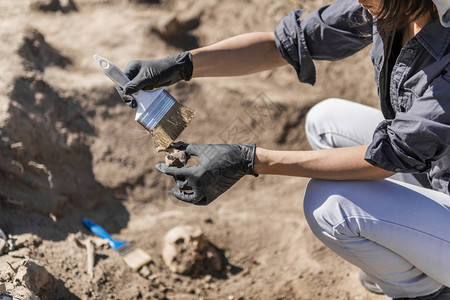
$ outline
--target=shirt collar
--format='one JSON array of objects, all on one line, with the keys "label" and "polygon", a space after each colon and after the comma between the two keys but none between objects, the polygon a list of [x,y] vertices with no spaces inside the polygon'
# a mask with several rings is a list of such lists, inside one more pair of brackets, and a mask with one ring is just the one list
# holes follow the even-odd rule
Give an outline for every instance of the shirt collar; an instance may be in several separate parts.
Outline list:
[{"label": "shirt collar", "polygon": [[445,53],[449,45],[450,41],[450,28],[443,27],[441,23],[437,19],[428,23],[425,27],[421,29],[419,33],[415,36],[428,52],[437,60],[441,59]]},{"label": "shirt collar", "polygon": [[433,0],[433,1],[436,6],[440,20],[443,26],[448,27],[450,27],[450,4],[449,0]]}]

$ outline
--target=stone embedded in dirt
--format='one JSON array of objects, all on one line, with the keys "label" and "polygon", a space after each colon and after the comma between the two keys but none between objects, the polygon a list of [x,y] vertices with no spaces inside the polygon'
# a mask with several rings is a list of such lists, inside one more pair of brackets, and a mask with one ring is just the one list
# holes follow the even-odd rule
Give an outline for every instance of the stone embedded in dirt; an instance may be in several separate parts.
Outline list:
[{"label": "stone embedded in dirt", "polygon": [[147,278],[151,275],[151,271],[149,267],[147,266],[149,265],[144,265],[139,271],[139,273],[142,277]]},{"label": "stone embedded in dirt", "polygon": [[225,263],[225,259],[219,249],[212,244],[205,236],[203,231],[199,227],[189,226],[177,226],[169,231],[164,238],[163,257],[164,261],[171,271],[178,274],[196,276],[203,274],[216,273],[222,271]]},{"label": "stone embedded in dirt", "polygon": [[36,262],[31,260],[24,260],[22,264],[18,269],[14,279],[15,285],[21,285],[29,290],[33,293],[41,298],[46,299],[51,299],[52,292],[55,288],[55,284],[53,276],[48,272],[46,268],[40,265]]}]

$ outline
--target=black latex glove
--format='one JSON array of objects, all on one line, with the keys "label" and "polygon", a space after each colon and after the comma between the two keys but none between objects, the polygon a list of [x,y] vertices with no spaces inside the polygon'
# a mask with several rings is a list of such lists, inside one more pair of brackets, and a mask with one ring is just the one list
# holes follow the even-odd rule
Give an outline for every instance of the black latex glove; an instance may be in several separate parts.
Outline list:
[{"label": "black latex glove", "polygon": [[177,55],[159,59],[145,60],[133,60],[128,63],[124,70],[125,75],[130,79],[130,82],[125,85],[122,90],[117,84],[116,88],[119,94],[128,105],[132,107],[137,107],[134,98],[130,95],[142,89],[147,90],[151,90],[159,87],[171,85],[182,80],[190,81],[193,71],[192,55],[187,51]]},{"label": "black latex glove", "polygon": [[187,155],[199,156],[199,161],[195,166],[181,167],[168,166],[162,163],[156,165],[156,169],[166,174],[174,176],[178,188],[173,188],[171,191],[174,196],[180,200],[198,205],[206,205],[210,203],[226,191],[242,177],[248,174],[258,176],[254,171],[254,160],[256,145],[231,145],[227,144],[217,145],[191,144],[188,145],[184,144],[180,150],[185,150]]},{"label": "black latex glove", "polygon": [[120,85],[116,84],[115,87],[118,93],[122,99],[128,106],[132,108],[136,108],[137,107],[137,103],[135,99],[132,95],[127,95],[125,94],[123,89]]}]

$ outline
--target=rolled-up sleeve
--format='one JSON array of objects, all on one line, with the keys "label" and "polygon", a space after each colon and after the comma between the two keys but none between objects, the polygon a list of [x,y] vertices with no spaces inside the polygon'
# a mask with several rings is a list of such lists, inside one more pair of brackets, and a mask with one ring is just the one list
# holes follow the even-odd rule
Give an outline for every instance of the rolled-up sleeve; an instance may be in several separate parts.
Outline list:
[{"label": "rolled-up sleeve", "polygon": [[404,113],[397,113],[394,119],[390,120],[385,120],[379,124],[374,133],[373,140],[369,146],[365,156],[366,161],[376,166],[393,172],[412,173],[428,172],[432,162],[440,158],[445,154],[450,143],[450,76],[448,70],[444,74],[433,80],[422,97],[415,99],[409,111]]},{"label": "rolled-up sleeve", "polygon": [[313,60],[338,60],[349,56],[359,51],[372,42],[372,25],[364,18],[364,10],[360,4],[355,0],[339,0],[334,3],[323,7],[307,16],[304,20],[300,20],[303,10],[297,10],[293,11],[281,21],[275,30],[275,42],[283,58],[287,60],[295,69],[298,75],[298,79],[302,82],[308,83],[314,85],[316,78],[316,74]]}]

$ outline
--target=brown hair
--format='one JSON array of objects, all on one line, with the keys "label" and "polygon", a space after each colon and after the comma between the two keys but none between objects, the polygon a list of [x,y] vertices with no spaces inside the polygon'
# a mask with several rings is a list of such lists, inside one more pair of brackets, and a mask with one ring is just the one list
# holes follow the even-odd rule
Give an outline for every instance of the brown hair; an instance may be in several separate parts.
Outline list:
[{"label": "brown hair", "polygon": [[433,18],[437,18],[437,10],[435,6],[431,0],[382,0],[382,7],[377,17],[379,19],[383,19],[390,24],[398,28],[402,27],[411,21],[415,20],[425,15],[430,14]]}]

